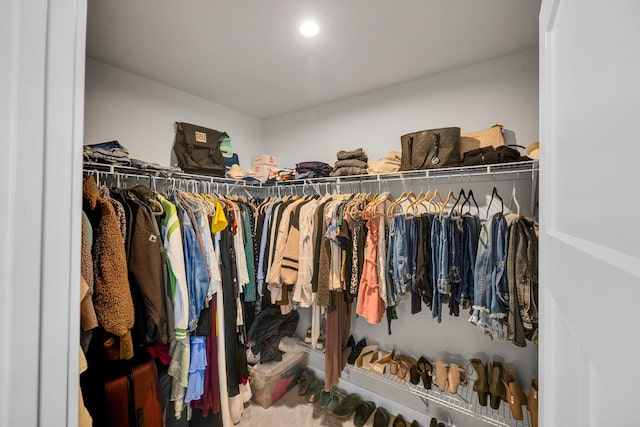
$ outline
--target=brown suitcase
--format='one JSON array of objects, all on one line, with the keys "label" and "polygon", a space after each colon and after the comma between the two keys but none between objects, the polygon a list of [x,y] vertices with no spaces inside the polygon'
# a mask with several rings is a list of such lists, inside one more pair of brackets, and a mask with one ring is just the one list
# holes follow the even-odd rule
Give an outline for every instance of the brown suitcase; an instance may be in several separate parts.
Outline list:
[{"label": "brown suitcase", "polygon": [[149,360],[140,364],[129,367],[126,373],[106,382],[104,392],[104,421],[103,425],[117,427],[163,427],[162,409],[160,399],[157,371],[154,360]]}]

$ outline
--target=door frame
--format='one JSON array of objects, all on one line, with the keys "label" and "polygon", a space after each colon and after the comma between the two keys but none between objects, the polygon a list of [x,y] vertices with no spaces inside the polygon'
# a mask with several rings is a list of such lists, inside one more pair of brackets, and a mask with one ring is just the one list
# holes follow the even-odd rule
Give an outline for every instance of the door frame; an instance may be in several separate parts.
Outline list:
[{"label": "door frame", "polygon": [[0,158],[0,197],[4,203],[0,216],[0,282],[0,332],[3,338],[0,354],[0,425],[37,426],[41,425],[76,426],[78,418],[80,266],[82,146],[84,113],[84,75],[86,32],[86,0],[6,0],[0,4],[0,49],[5,59],[0,67],[0,124],[4,132],[3,154]]},{"label": "door frame", "polygon": [[554,229],[553,205],[546,202],[552,199],[552,184],[553,178],[549,179],[553,169],[553,155],[546,155],[553,152],[555,143],[552,133],[552,127],[553,115],[551,94],[553,89],[552,57],[553,53],[552,48],[551,32],[554,26],[560,0],[542,0],[539,18],[539,136],[541,143],[539,166],[539,237],[539,287],[538,291],[539,299],[539,360],[538,364],[539,388],[539,419],[540,425],[552,425],[552,420],[544,415],[555,413],[551,407],[555,403],[550,399],[546,399],[545,385],[551,383],[550,373],[552,372],[553,352],[547,351],[548,343],[552,343],[553,329],[546,309],[552,301],[546,286],[552,279],[550,270],[544,254],[548,233]]}]

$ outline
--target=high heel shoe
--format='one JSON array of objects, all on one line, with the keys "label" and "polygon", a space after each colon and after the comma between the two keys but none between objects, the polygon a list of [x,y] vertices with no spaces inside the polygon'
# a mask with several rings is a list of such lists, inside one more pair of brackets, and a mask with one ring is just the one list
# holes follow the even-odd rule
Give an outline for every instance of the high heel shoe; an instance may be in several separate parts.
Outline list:
[{"label": "high heel shoe", "polygon": [[436,383],[440,391],[445,391],[448,378],[448,372],[449,366],[444,361],[439,360],[435,362],[435,377]]},{"label": "high heel shoe", "polygon": [[527,408],[530,413],[531,427],[538,427],[538,380],[533,378],[531,386],[527,400]]},{"label": "high heel shoe", "polygon": [[499,409],[500,401],[506,399],[505,394],[505,389],[503,381],[504,372],[504,368],[502,362],[494,361],[491,368],[491,373],[489,389],[490,397],[490,404],[491,408],[495,410]]},{"label": "high heel shoe", "polygon": [[416,366],[417,362],[413,357],[407,356],[401,356],[398,366],[396,376],[401,380],[405,380],[410,373],[411,369]]},{"label": "high heel shoe", "polygon": [[506,395],[506,399],[513,415],[516,420],[523,420],[523,414],[522,407],[527,401],[527,396],[522,389],[516,378],[515,371],[512,369],[505,369],[503,383],[504,381]]},{"label": "high heel shoe", "polygon": [[460,369],[460,366],[452,362],[449,367],[448,376],[448,383],[449,383],[448,387],[449,393],[453,394],[457,394],[457,390],[459,385],[467,385],[467,378],[464,371]]},{"label": "high heel shoe", "polygon": [[378,360],[381,356],[381,352],[379,351],[373,351],[370,356],[365,356],[362,363],[362,369],[369,371],[372,371],[374,365]]},{"label": "high heel shoe", "polygon": [[412,384],[416,385],[422,380],[424,389],[431,389],[432,378],[433,372],[433,367],[429,361],[422,355],[415,364],[410,367],[409,373],[410,377],[409,379]]},{"label": "high heel shoe", "polygon": [[389,365],[395,356],[395,349],[381,357],[372,364],[371,369],[374,372],[384,375],[386,372]]},{"label": "high heel shoe", "polygon": [[365,359],[370,360],[370,359],[374,352],[376,352],[377,354],[378,346],[376,345],[371,345],[363,348],[355,362],[355,366],[364,368],[363,364],[364,366]]},{"label": "high heel shoe", "polygon": [[475,370],[478,378],[474,381],[473,390],[477,392],[479,404],[482,406],[487,406],[487,398],[489,391],[489,383],[488,379],[487,366],[483,364],[481,360],[477,358],[472,358],[470,361]]}]

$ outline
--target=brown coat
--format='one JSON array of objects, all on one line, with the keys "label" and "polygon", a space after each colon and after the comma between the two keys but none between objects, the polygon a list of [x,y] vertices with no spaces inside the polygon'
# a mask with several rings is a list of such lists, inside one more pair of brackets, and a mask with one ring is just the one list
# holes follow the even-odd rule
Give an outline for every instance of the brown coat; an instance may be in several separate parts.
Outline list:
[{"label": "brown coat", "polygon": [[120,337],[120,357],[128,359],[133,356],[133,347],[130,331],[134,323],[134,308],[129,286],[126,257],[124,243],[116,214],[111,203],[100,196],[94,178],[90,176],[83,181],[83,192],[84,208],[94,228],[93,262],[94,266],[94,305],[99,323],[106,331]]}]

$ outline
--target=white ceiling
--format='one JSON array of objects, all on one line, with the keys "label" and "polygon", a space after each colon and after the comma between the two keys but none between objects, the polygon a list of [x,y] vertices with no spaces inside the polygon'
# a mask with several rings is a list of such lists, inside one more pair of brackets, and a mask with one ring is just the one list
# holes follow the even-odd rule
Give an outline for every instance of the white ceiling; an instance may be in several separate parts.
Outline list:
[{"label": "white ceiling", "polygon": [[[87,54],[91,57],[259,118],[269,118],[462,66],[537,47],[539,0],[194,0],[94,0],[88,2]],[[320,25],[320,34],[311,40],[298,34],[298,25],[305,17],[314,17]]]}]

